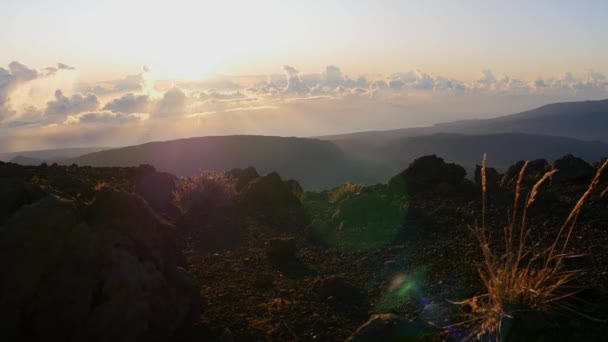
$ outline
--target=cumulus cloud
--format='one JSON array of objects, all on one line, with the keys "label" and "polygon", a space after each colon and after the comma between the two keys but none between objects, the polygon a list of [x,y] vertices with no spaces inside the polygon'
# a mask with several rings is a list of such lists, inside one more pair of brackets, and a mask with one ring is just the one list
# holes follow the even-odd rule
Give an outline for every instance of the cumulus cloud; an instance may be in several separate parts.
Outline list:
[{"label": "cumulus cloud", "polygon": [[22,84],[35,79],[39,77],[39,73],[35,70],[29,68],[18,62],[14,61],[9,64],[7,69],[0,67],[0,123],[4,119],[15,114],[15,112],[10,105],[10,95]]},{"label": "cumulus cloud", "polygon": [[210,90],[208,91],[204,91],[200,92],[198,97],[202,101],[215,101],[232,102],[236,101],[236,102],[244,100],[253,100],[256,98],[250,98],[245,94],[239,90],[235,91],[227,92],[222,92],[215,90]]},{"label": "cumulus cloud", "polygon": [[339,86],[343,84],[343,78],[341,70],[337,66],[333,65],[328,65],[325,70],[323,74],[324,79],[327,85],[335,87]]},{"label": "cumulus cloud", "polygon": [[56,74],[59,70],[66,70],[71,71],[76,69],[75,67],[62,63],[56,63],[58,64],[54,67],[47,67],[43,70],[45,70],[45,75],[48,76],[52,76]]},{"label": "cumulus cloud", "polygon": [[103,110],[108,110],[117,113],[123,113],[127,114],[147,112],[149,104],[149,95],[136,95],[132,93],[129,93],[124,95],[119,98],[115,99],[108,103],[103,107]]},{"label": "cumulus cloud", "polygon": [[300,78],[299,71],[293,67],[288,65],[284,65],[283,70],[287,77],[287,85],[284,92],[291,93],[304,93],[308,92],[308,88]]},{"label": "cumulus cloud", "polygon": [[180,88],[174,87],[165,92],[160,100],[157,101],[156,107],[153,112],[153,116],[159,117],[176,116],[185,114],[187,109],[188,103],[188,97]]},{"label": "cumulus cloud", "polygon": [[64,96],[61,90],[56,90],[55,95],[55,100],[48,102],[44,113],[46,120],[55,121],[62,121],[67,115],[76,114],[88,111],[95,111],[100,105],[98,98],[95,95],[91,94],[84,96],[80,94],[75,94],[71,97]]},{"label": "cumulus cloud", "polygon": [[117,113],[110,111],[102,110],[104,111],[82,113],[80,114],[68,116],[64,123],[67,124],[78,124],[99,123],[103,123],[122,124],[132,122],[136,122],[140,121],[145,120],[150,116],[144,113],[133,113],[129,114],[123,113]]},{"label": "cumulus cloud", "polygon": [[264,106],[258,106],[242,107],[232,108],[224,110],[224,112],[230,112],[249,111],[267,110],[270,109],[276,109],[279,107],[270,105],[266,105]]},{"label": "cumulus cloud", "polygon": [[89,83],[81,83],[76,86],[76,90],[81,93],[91,93],[99,96],[103,95],[116,94],[131,92],[139,92],[145,88],[145,82],[144,73],[139,73],[141,74],[127,75],[126,77],[119,79],[91,84]]}]

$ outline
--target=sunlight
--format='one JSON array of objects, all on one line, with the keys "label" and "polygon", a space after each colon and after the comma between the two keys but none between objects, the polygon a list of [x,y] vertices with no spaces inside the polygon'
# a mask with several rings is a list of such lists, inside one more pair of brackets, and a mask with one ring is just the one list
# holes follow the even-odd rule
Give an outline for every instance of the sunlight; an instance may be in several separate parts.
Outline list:
[{"label": "sunlight", "polygon": [[158,75],[165,78],[180,80],[191,80],[200,79],[206,74],[215,71],[222,58],[218,54],[214,55],[205,51],[201,48],[191,47],[189,50],[182,50],[181,54],[173,51],[168,51],[163,54],[162,53],[156,58],[157,62],[151,66],[155,69],[158,69]]}]

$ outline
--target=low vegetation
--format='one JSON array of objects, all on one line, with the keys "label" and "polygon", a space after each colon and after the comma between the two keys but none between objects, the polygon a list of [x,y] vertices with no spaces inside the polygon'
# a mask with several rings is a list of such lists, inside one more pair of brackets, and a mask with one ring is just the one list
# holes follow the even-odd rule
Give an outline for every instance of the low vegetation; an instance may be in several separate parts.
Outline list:
[{"label": "low vegetation", "polygon": [[479,243],[484,258],[478,271],[487,293],[456,303],[470,308],[468,319],[461,323],[472,327],[471,337],[499,340],[505,333],[502,328],[505,319],[512,319],[518,312],[551,310],[552,306],[576,312],[576,308],[569,305],[563,301],[581,290],[571,284],[582,274],[582,269],[570,269],[564,265],[567,259],[579,257],[567,249],[583,206],[593,192],[599,185],[602,172],[608,167],[608,161],[604,161],[597,170],[590,184],[563,222],[552,243],[546,247],[541,243],[535,243],[530,239],[534,227],[526,222],[528,210],[535,201],[541,186],[551,178],[558,170],[547,171],[531,188],[522,204],[522,181],[529,162],[524,163],[519,173],[515,191],[513,207],[509,222],[502,228],[502,239],[492,239],[492,233],[498,231],[501,227],[487,227],[486,222],[486,196],[487,192],[486,173],[486,158],[485,154],[481,169],[482,183],[482,213],[481,224],[476,224],[472,229]]},{"label": "low vegetation", "polygon": [[236,193],[234,182],[223,173],[211,172],[204,172],[194,177],[180,179],[174,192],[174,203],[183,213],[188,212],[193,209],[206,210],[212,210],[213,208],[224,207],[233,203]]}]

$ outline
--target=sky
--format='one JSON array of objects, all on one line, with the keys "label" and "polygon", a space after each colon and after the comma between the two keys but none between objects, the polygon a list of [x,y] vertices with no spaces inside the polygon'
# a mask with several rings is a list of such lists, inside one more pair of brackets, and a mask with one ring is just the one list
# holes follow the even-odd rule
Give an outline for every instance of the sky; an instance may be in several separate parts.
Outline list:
[{"label": "sky", "polygon": [[521,111],[552,102],[608,98],[608,47],[605,43],[607,1],[448,1],[337,0],[281,1],[150,1],[110,0],[100,1],[2,0],[0,24],[0,151],[78,146],[115,146],[190,136],[236,134],[261,134],[291,136],[310,136],[368,130],[419,126],[460,119],[489,117]]}]

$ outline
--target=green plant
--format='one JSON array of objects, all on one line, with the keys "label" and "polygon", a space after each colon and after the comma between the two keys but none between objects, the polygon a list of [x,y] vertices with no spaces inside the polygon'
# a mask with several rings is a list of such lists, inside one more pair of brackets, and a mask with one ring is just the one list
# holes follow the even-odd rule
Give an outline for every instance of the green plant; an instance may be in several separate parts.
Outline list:
[{"label": "green plant", "polygon": [[472,326],[472,332],[470,337],[499,339],[503,320],[512,316],[515,310],[544,310],[579,292],[569,286],[583,271],[577,269],[571,270],[564,267],[564,259],[578,256],[568,251],[568,245],[582,207],[599,184],[601,174],[608,166],[608,161],[603,162],[586,190],[563,222],[553,242],[548,248],[539,250],[530,240],[532,229],[526,222],[528,210],[535,200],[541,185],[554,174],[557,170],[548,171],[534,184],[524,202],[521,216],[517,216],[520,203],[522,178],[529,163],[525,163],[520,171],[515,191],[513,210],[510,220],[503,230],[504,247],[499,242],[491,240],[490,230],[486,226],[486,156],[484,155],[481,172],[482,180],[482,220],[481,225],[476,224],[472,229],[476,236],[483,255],[483,261],[479,269],[479,274],[488,293],[455,303],[470,308],[469,318],[463,323]]}]

